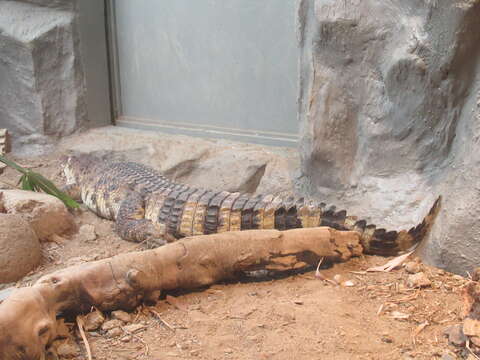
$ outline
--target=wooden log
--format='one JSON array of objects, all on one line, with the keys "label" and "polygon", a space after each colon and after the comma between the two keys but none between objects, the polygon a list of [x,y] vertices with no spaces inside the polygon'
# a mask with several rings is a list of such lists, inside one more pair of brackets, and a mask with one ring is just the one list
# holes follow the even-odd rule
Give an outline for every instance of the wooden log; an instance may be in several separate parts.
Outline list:
[{"label": "wooden log", "polygon": [[239,272],[260,269],[279,271],[300,268],[307,265],[308,259],[316,261],[320,258],[327,258],[333,261],[345,261],[362,253],[359,234],[351,231],[339,231],[324,227],[283,231],[271,230],[252,230],[190,237],[152,250],[123,254],[110,258],[65,269],[43,277],[32,287],[17,290],[0,305],[0,354],[4,354],[3,360],[17,359],[30,360],[40,359],[47,346],[56,336],[56,314],[63,312],[73,313],[86,312],[93,306],[101,310],[132,309],[145,300],[157,300],[161,291],[179,288],[190,289],[212,284],[220,280],[233,277]]}]

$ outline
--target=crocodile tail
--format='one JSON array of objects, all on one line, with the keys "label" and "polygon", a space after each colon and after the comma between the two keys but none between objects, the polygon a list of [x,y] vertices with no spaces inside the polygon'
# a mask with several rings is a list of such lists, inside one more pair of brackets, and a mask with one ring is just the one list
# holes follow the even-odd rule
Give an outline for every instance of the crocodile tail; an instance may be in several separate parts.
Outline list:
[{"label": "crocodile tail", "polygon": [[410,249],[416,245],[424,238],[431,226],[440,206],[440,196],[435,202],[430,211],[420,224],[407,231],[388,231],[369,224],[364,220],[358,220],[353,216],[347,216],[346,210],[337,210],[335,206],[329,206],[283,194],[277,195],[270,194],[253,196],[248,194],[232,193],[222,191],[218,192],[192,188],[184,185],[169,184],[146,208],[146,218],[165,224],[167,232],[177,238],[186,236],[252,229],[273,229],[284,230],[303,227],[327,226],[340,230],[351,230],[360,232],[364,253],[389,256],[397,254]]},{"label": "crocodile tail", "polygon": [[[407,231],[388,231],[368,223],[364,220],[359,220],[354,216],[347,216],[346,210],[339,210],[334,206],[327,206],[324,202],[320,204],[302,199],[295,199],[291,197],[276,197],[269,199],[270,205],[260,207],[261,211],[254,211],[254,219],[263,218],[263,222],[256,221],[260,224],[255,228],[275,228],[279,230],[283,230],[298,227],[305,227],[326,226],[340,230],[351,230],[359,232],[361,236],[361,242],[364,248],[364,253],[387,256],[395,255],[414,248],[426,235],[431,227],[440,207],[441,197],[438,197],[427,215],[421,223]],[[267,222],[269,212],[274,219]]]},{"label": "crocodile tail", "polygon": [[356,223],[353,230],[361,232],[361,242],[364,248],[365,253],[370,254],[388,256],[396,255],[406,251],[412,250],[423,240],[430,230],[441,205],[441,196],[439,196],[434,203],[429,212],[420,223],[409,230],[395,231],[387,231],[384,229],[378,229],[373,225],[366,225],[364,221]]}]

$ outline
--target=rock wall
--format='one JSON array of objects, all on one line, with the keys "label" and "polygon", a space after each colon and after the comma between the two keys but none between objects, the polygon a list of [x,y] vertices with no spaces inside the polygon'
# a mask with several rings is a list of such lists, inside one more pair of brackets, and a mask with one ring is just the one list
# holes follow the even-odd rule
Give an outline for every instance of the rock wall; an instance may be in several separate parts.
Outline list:
[{"label": "rock wall", "polygon": [[480,1],[476,0],[343,0],[299,0],[299,42],[301,47],[299,113],[302,129],[301,153],[302,159],[302,176],[300,181],[305,192],[322,197],[369,216],[376,224],[412,226],[421,218],[439,194],[443,195],[443,206],[423,253],[427,261],[462,274],[480,262],[480,226],[477,220],[476,205],[480,203],[478,180],[480,153],[480,80]]},{"label": "rock wall", "polygon": [[0,127],[7,127],[13,135],[14,147],[18,148],[25,143],[46,144],[51,136],[56,137],[71,133],[82,126],[86,120],[85,81],[79,50],[79,40],[76,21],[76,3],[72,1],[55,1],[37,0],[35,1],[0,1]]}]

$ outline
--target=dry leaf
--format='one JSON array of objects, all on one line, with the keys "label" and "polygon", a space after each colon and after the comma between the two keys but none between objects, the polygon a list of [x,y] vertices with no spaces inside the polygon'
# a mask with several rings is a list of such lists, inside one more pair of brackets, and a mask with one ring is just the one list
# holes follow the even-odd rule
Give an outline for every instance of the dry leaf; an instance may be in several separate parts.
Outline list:
[{"label": "dry leaf", "polygon": [[396,319],[397,320],[405,320],[409,318],[410,316],[411,315],[407,314],[397,311],[393,311],[391,314],[392,318]]},{"label": "dry leaf", "polygon": [[414,338],[430,324],[428,323],[430,322],[426,321],[425,322],[421,324],[416,327],[413,333],[413,336]]},{"label": "dry leaf", "polygon": [[394,269],[402,265],[405,261],[413,252],[412,250],[411,252],[401,255],[389,261],[385,264],[380,266],[374,267],[367,269],[368,272],[389,272]]}]

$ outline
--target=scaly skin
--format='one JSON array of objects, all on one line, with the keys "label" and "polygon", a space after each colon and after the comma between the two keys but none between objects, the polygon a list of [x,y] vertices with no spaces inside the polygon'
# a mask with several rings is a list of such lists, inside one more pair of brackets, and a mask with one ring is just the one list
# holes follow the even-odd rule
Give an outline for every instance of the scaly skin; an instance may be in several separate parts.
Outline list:
[{"label": "scaly skin", "polygon": [[328,226],[339,230],[354,230],[360,233],[365,253],[381,255],[394,255],[412,248],[422,240],[430,228],[440,205],[440,198],[435,202],[430,211],[421,223],[407,231],[389,231],[377,228],[354,216],[348,216],[345,210],[336,211],[335,206],[327,207],[323,204],[287,196],[269,194],[252,196],[244,194],[193,188],[189,186],[172,182],[155,170],[140,164],[129,162],[106,162],[90,155],[84,154],[67,158],[63,167],[67,182],[65,189],[71,196],[82,200],[87,207],[98,215],[116,222],[116,231],[123,239],[136,242],[146,242],[160,245],[186,236],[207,234],[238,230],[255,229],[274,229],[282,230],[303,227]]}]

